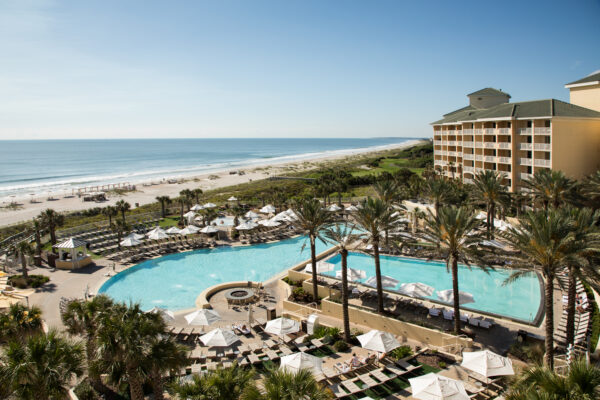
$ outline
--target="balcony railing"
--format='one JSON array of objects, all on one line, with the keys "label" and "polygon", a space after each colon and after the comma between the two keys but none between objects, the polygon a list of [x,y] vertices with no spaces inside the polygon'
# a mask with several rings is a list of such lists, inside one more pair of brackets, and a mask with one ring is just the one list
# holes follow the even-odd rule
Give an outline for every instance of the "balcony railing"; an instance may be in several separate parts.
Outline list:
[{"label": "balcony railing", "polygon": [[497,157],[497,159],[499,163],[508,164],[512,164],[512,158],[510,157]]},{"label": "balcony railing", "polygon": [[535,159],[535,166],[538,167],[551,167],[551,160],[539,159]]},{"label": "balcony railing", "polygon": [[551,134],[551,128],[549,127],[536,127],[534,131],[536,135],[547,135]]},{"label": "balcony railing", "polygon": [[520,128],[519,130],[519,134],[526,135],[530,135],[532,132],[532,128]]},{"label": "balcony railing", "polygon": [[475,129],[474,132],[476,134],[483,134],[483,130],[481,129]]},{"label": "balcony railing", "polygon": [[474,171],[474,167],[468,166],[464,166],[463,168],[463,172],[469,172],[473,173]]},{"label": "balcony railing", "polygon": [[448,151],[448,156],[457,156],[457,152],[453,151]]},{"label": "balcony railing", "polygon": [[551,151],[551,144],[541,143],[535,143],[534,146],[535,150],[546,151]]},{"label": "balcony railing", "polygon": [[497,144],[497,148],[502,149],[511,149],[512,147],[512,143],[508,142],[498,142]]},{"label": "balcony railing", "polygon": [[463,182],[466,183],[471,184],[473,183],[473,179],[469,178],[463,178]]},{"label": "balcony railing", "polygon": [[447,156],[448,154],[449,153],[445,150],[441,150],[436,153],[438,153],[443,156]]},{"label": "balcony railing", "polygon": [[530,158],[522,158],[521,157],[520,162],[521,165],[530,166],[532,165],[532,159]]},{"label": "balcony railing", "polygon": [[520,176],[521,179],[524,180],[528,180],[532,178],[533,178],[533,174],[527,173],[521,173]]},{"label": "balcony railing", "polygon": [[472,147],[474,146],[474,142],[472,141],[465,141],[463,142],[462,143],[463,147]]},{"label": "balcony railing", "polygon": [[472,134],[473,134],[473,129],[464,129],[462,130],[463,134],[463,135]]},{"label": "balcony railing", "polygon": [[463,153],[463,159],[466,160],[474,160],[474,154]]},{"label": "balcony railing", "polygon": [[447,162],[443,160],[434,160],[434,164],[436,165],[440,165],[443,166],[447,164]]},{"label": "balcony railing", "polygon": [[521,143],[520,146],[520,150],[532,150],[532,144],[530,143]]},{"label": "balcony railing", "polygon": [[475,142],[475,148],[483,148],[483,143],[481,142]]},{"label": "balcony railing", "polygon": [[448,141],[446,144],[449,146],[456,146],[457,144],[457,142],[455,141]]},{"label": "balcony railing", "polygon": [[494,142],[484,142],[483,144],[484,148],[489,148],[493,149],[496,148],[496,143]]},{"label": "balcony railing", "polygon": [[475,155],[475,160],[478,161],[483,161],[483,156],[481,155]]},{"label": "balcony railing", "polygon": [[499,134],[506,134],[510,135],[511,133],[511,128],[499,128],[498,131]]},{"label": "balcony railing", "polygon": [[496,156],[484,156],[484,160],[488,162],[495,162],[496,160]]},{"label": "balcony railing", "polygon": [[485,128],[484,131],[485,134],[493,134],[495,133],[493,128]]},{"label": "balcony railing", "polygon": [[456,131],[454,130],[448,130],[447,133],[449,135],[454,135]]}]

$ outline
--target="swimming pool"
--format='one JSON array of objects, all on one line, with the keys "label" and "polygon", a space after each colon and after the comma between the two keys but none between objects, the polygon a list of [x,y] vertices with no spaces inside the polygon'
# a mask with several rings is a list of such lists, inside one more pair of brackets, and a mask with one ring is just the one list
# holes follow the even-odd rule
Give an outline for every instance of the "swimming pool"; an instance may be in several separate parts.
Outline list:
[{"label": "swimming pool", "polygon": [[[264,281],[310,257],[310,247],[304,236],[288,239],[276,243],[237,247],[220,247],[213,249],[205,249],[170,255],[142,262],[112,277],[102,285],[98,292],[105,293],[117,301],[131,301],[140,302],[143,309],[149,309],[155,306],[163,307],[174,311],[195,307],[195,300],[202,291],[217,284],[232,281]],[[317,240],[317,253],[325,251],[329,246]],[[307,245],[302,249],[305,241]]]},{"label": "swimming pool", "polygon": [[[474,295],[475,302],[460,307],[497,314],[532,323],[536,319],[541,303],[541,290],[539,278],[535,276],[527,276],[507,285],[503,285],[504,280],[509,276],[510,272],[504,269],[489,270],[489,274],[478,268],[470,268],[459,265],[459,289]],[[421,282],[434,287],[436,291],[452,289],[451,273],[447,270],[444,262],[429,262],[422,260],[401,257],[381,256],[381,274],[397,279],[400,283],[395,289],[399,288],[401,283]],[[349,253],[348,260],[348,267],[365,271],[367,278],[358,282],[363,282],[370,277],[375,276],[375,270],[373,257],[360,253]],[[323,273],[335,277],[335,271],[341,269],[341,258],[339,254],[332,257],[327,261],[336,265],[334,271]],[[435,291],[430,299],[437,299]]]}]

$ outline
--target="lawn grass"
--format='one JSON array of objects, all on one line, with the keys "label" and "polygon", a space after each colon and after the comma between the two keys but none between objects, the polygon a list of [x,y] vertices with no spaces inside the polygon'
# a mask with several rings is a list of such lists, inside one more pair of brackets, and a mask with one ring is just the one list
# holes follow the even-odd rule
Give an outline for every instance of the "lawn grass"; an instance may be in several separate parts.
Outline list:
[{"label": "lawn grass", "polygon": [[179,216],[175,217],[170,217],[168,216],[163,219],[159,221],[159,226],[162,228],[169,228],[175,226],[179,223],[180,218]]}]

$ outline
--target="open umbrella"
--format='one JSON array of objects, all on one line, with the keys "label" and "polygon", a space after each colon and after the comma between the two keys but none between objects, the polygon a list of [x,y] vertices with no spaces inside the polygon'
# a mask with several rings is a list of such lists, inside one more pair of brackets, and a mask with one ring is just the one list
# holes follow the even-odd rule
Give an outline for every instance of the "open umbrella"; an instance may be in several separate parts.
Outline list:
[{"label": "open umbrella", "polygon": [[198,204],[194,205],[194,206],[190,208],[190,211],[199,211],[203,209],[204,207]]},{"label": "open umbrella", "polygon": [[172,321],[176,318],[173,312],[161,307],[153,307],[153,308],[145,312],[147,313],[156,314],[160,314],[165,322]]},{"label": "open umbrella", "polygon": [[[444,302],[449,303],[453,303],[454,299],[454,294],[452,289],[447,289],[449,290],[438,291],[437,294],[438,299]],[[467,292],[459,291],[459,304],[475,303],[473,295]]]},{"label": "open umbrella", "polygon": [[239,337],[231,330],[217,328],[203,335],[199,338],[202,343],[206,346],[211,347],[228,347],[235,343],[239,341]]},{"label": "open umbrella", "polygon": [[218,321],[222,318],[217,311],[208,309],[200,309],[184,316],[189,325],[193,325],[206,326]]},{"label": "open umbrella", "polygon": [[162,229],[158,229],[151,232],[148,235],[148,239],[155,240],[161,240],[169,237],[167,233],[163,230]]},{"label": "open umbrella", "polygon": [[327,211],[333,212],[337,212],[341,210],[342,210],[342,208],[336,204],[333,204],[328,207],[327,206]]},{"label": "open umbrella", "polygon": [[220,230],[216,227],[211,225],[208,225],[199,230],[202,233],[208,234],[217,232]]},{"label": "open umbrella", "polygon": [[126,238],[120,242],[120,246],[129,247],[137,246],[143,243],[141,241],[134,238],[129,237],[127,238]]},{"label": "open umbrella", "polygon": [[249,211],[244,214],[245,217],[251,219],[258,218],[259,216],[258,214],[252,211]]},{"label": "open umbrella", "polygon": [[[382,287],[387,288],[395,288],[399,283],[399,281],[393,278],[388,276],[382,275],[381,277]],[[364,282],[364,284],[372,287],[376,287],[377,285],[377,280],[375,276],[372,276]]]},{"label": "open umbrella", "polygon": [[323,361],[321,358],[302,352],[298,352],[282,357],[281,358],[281,364],[280,369],[288,371],[288,372],[297,373],[304,369],[311,371],[314,376],[322,374],[322,367]]},{"label": "open umbrella", "polygon": [[[320,273],[332,271],[336,268],[334,264],[323,261],[318,261],[316,265],[317,273]],[[309,263],[305,266],[304,271],[306,273],[312,273],[312,263]]]},{"label": "open umbrella", "polygon": [[236,201],[238,200],[235,196],[231,196],[231,197],[226,200],[228,201],[233,201],[231,202]]},{"label": "open umbrella", "polygon": [[285,317],[281,317],[267,322],[266,326],[264,329],[265,332],[280,336],[287,334],[295,333],[300,330],[300,324],[296,321]]},{"label": "open umbrella", "polygon": [[[348,268],[347,276],[348,280],[353,281],[355,281],[366,278],[366,272],[363,270]],[[342,271],[338,270],[337,272],[336,270],[336,278],[337,278],[341,279],[342,275]]]},{"label": "open umbrella", "polygon": [[194,211],[190,211],[188,212],[184,214],[183,213],[183,217],[187,219],[192,218],[196,216],[196,213]]},{"label": "open umbrella", "polygon": [[412,389],[412,396],[417,399],[426,400],[470,400],[462,382],[433,373],[430,373],[419,377],[408,379]]},{"label": "open umbrella", "polygon": [[266,227],[276,227],[281,225],[281,223],[272,219],[265,219],[267,220],[262,220],[258,221],[258,225],[259,224]]},{"label": "open umbrella", "polygon": [[357,207],[353,205],[352,205],[348,207],[347,206],[346,211],[350,212],[354,212],[358,211],[358,207]]},{"label": "open umbrella", "polygon": [[133,238],[131,239],[141,240],[145,238],[145,235],[133,232],[123,238],[124,239]]},{"label": "open umbrella", "polygon": [[276,211],[275,207],[272,205],[268,204],[260,209],[259,212],[264,214],[268,214],[275,213]]},{"label": "open umbrella", "polygon": [[213,208],[217,207],[217,205],[213,203],[209,203],[211,202],[205,204],[204,203],[203,208]]},{"label": "open umbrella", "polygon": [[174,226],[166,230],[166,233],[169,234],[179,234],[181,233],[181,229],[178,228]]},{"label": "open umbrella", "polygon": [[484,351],[470,352],[463,352],[463,359],[461,366],[467,369],[475,372],[487,378],[490,377],[497,376],[514,375],[514,371],[511,360],[509,358],[501,356],[488,350],[482,350]]},{"label": "open umbrella", "polygon": [[195,234],[199,232],[200,228],[197,227],[193,225],[188,225],[188,226],[180,231],[180,234],[183,235]]},{"label": "open umbrella", "polygon": [[432,295],[435,290],[434,288],[430,286],[419,282],[414,283],[403,283],[400,287],[399,292],[406,295],[413,297],[428,297]]},{"label": "open umbrella", "polygon": [[237,226],[236,227],[237,230],[250,230],[254,229],[259,225],[253,222],[245,222]]},{"label": "open umbrella", "polygon": [[365,334],[358,336],[357,337],[362,347],[366,349],[375,351],[383,353],[387,353],[391,351],[400,346],[400,344],[393,335],[387,332],[376,330],[372,330]]}]

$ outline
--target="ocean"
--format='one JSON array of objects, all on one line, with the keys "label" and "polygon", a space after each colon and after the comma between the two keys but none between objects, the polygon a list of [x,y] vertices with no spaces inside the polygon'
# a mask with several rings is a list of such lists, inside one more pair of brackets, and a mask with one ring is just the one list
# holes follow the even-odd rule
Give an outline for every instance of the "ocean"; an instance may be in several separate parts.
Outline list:
[{"label": "ocean", "polygon": [[81,187],[117,183],[137,183],[192,176],[234,168],[240,168],[275,162],[293,161],[325,155],[342,154],[405,142],[412,138],[371,138],[349,139],[342,138],[304,139],[149,139],[0,141],[0,199],[5,200],[15,197],[65,192]]}]

